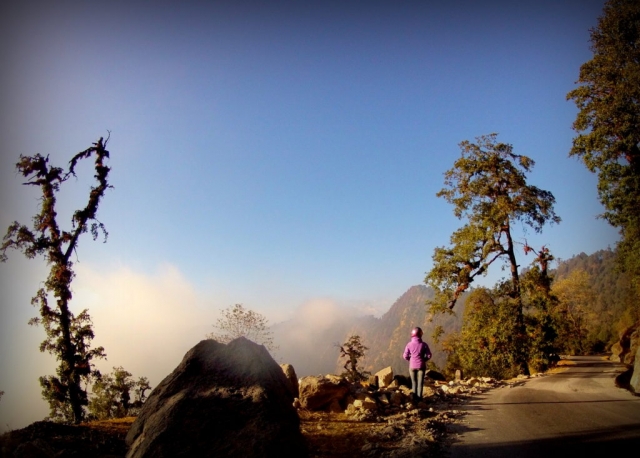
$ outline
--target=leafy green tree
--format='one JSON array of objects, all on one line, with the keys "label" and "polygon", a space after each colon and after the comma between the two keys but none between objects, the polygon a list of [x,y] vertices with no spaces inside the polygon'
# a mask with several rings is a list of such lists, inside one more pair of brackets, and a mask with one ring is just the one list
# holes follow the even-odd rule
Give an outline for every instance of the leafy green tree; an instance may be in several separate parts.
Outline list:
[{"label": "leafy green tree", "polygon": [[459,334],[447,336],[443,348],[448,353],[447,372],[451,373],[456,369],[461,369],[466,376],[489,376],[502,379],[510,378],[519,374],[527,345],[524,334],[513,331],[519,327],[517,310],[520,304],[504,292],[511,287],[503,283],[493,289],[485,288],[475,288],[470,292],[465,305],[462,328]]},{"label": "leafy green tree", "polygon": [[551,193],[526,183],[526,173],[530,172],[535,163],[531,158],[513,153],[513,145],[497,142],[497,133],[476,138],[477,144],[466,141],[460,142],[461,156],[445,174],[445,187],[436,194],[454,205],[454,215],[460,219],[466,218],[467,223],[451,235],[451,247],[439,247],[434,250],[434,265],[424,281],[436,291],[436,297],[431,303],[433,311],[437,312],[453,308],[460,294],[468,289],[476,277],[486,273],[488,268],[496,262],[501,262],[509,268],[511,275],[511,290],[509,294],[518,301],[520,297],[520,283],[513,230],[514,223],[520,222],[539,233],[546,223],[557,223],[561,221],[554,211],[555,198]]},{"label": "leafy green tree", "polygon": [[[41,196],[39,210],[33,219],[33,229],[15,222],[8,228],[0,250],[0,260],[7,261],[7,249],[18,249],[29,259],[42,255],[50,268],[47,279],[32,300],[32,304],[39,307],[40,316],[29,321],[31,325],[43,325],[47,336],[40,346],[40,350],[54,354],[59,363],[55,376],[40,377],[43,395],[50,405],[52,418],[61,421],[78,423],[84,418],[84,408],[88,403],[86,390],[83,385],[88,383],[91,377],[98,374],[95,370],[92,361],[105,356],[102,346],[91,350],[91,341],[94,337],[89,314],[86,310],[75,316],[69,306],[72,296],[71,283],[74,277],[72,255],[77,249],[80,236],[90,230],[95,241],[101,230],[106,240],[107,233],[103,225],[96,217],[99,205],[107,189],[111,187],[108,182],[109,167],[104,164],[110,153],[106,149],[106,142],[101,138],[93,146],[73,156],[67,170],[49,165],[49,158],[37,154],[33,156],[21,156],[16,166],[19,173],[27,179],[25,185],[40,187]],[[96,157],[94,166],[96,183],[90,190],[87,205],[72,214],[70,230],[61,229],[56,206],[56,196],[62,185],[75,175],[75,168],[80,160]],[[50,296],[55,297],[55,306],[49,305]]]},{"label": "leafy green tree", "polygon": [[265,316],[252,310],[246,309],[240,304],[235,305],[222,310],[222,317],[217,320],[217,324],[213,326],[218,329],[218,332],[209,333],[206,337],[222,343],[227,343],[239,337],[244,337],[258,344],[263,345],[271,352],[278,349],[274,344],[272,333],[268,327],[268,321]]},{"label": "leafy green tree", "polygon": [[525,324],[527,339],[527,355],[529,372],[542,372],[546,370],[558,360],[558,354],[559,350],[557,346],[558,329],[561,324],[555,311],[558,301],[557,297],[552,294],[552,278],[549,272],[549,264],[555,259],[544,245],[538,252],[525,243],[525,253],[536,253],[535,257],[530,268],[523,271],[521,281]]},{"label": "leafy green tree", "polygon": [[338,345],[340,352],[340,358],[345,358],[346,360],[344,366],[345,371],[341,375],[351,382],[359,382],[367,379],[370,373],[361,369],[359,366],[361,359],[365,357],[366,352],[368,349],[361,341],[360,336],[356,335],[351,335],[343,345]]},{"label": "leafy green tree", "polygon": [[146,392],[152,389],[146,377],[141,377],[135,382],[131,377],[133,375],[122,367],[114,367],[112,373],[97,378],[92,387],[93,395],[89,402],[89,412],[92,418],[99,419],[121,418],[136,415],[146,399]]},{"label": "leafy green tree", "polygon": [[[515,320],[511,332],[517,334],[516,340],[521,340],[525,330],[521,285],[513,229],[518,222],[540,233],[546,223],[557,223],[561,221],[554,211],[555,198],[552,194],[527,183],[526,175],[534,166],[534,161],[526,156],[515,154],[512,145],[498,142],[496,133],[476,138],[476,144],[466,141],[460,142],[461,156],[445,174],[445,186],[437,195],[453,205],[455,216],[467,222],[452,234],[450,247],[437,247],[434,251],[432,268],[427,274],[424,282],[435,290],[435,297],[430,303],[432,313],[437,313],[453,309],[460,294],[467,290],[478,275],[484,275],[494,262],[510,270],[510,281],[500,285],[499,291],[507,298]],[[498,301],[494,300],[495,305],[503,305]],[[521,360],[520,364],[524,367],[525,361]]]},{"label": "leafy green tree", "polygon": [[640,280],[640,213],[638,205],[640,201],[640,3],[636,0],[607,0],[597,26],[590,31],[592,59],[580,67],[578,86],[567,94],[567,99],[574,101],[579,110],[573,128],[578,134],[575,138],[569,155],[579,157],[590,171],[598,174],[598,194],[605,211],[602,217],[620,230],[621,238],[618,249],[622,266],[634,275],[637,288]]},{"label": "leafy green tree", "polygon": [[524,306],[524,332],[519,332],[520,324],[517,313],[522,304],[510,295],[512,287],[509,281],[502,281],[492,288],[476,288],[471,291],[466,300],[461,332],[448,335],[443,342],[443,349],[448,355],[445,372],[452,375],[456,369],[461,369],[465,374],[475,376],[490,376],[503,379],[515,376],[522,372],[524,361],[528,372],[538,372],[547,369],[553,362],[557,350],[554,345],[557,324],[550,310],[555,302],[547,287],[550,283],[547,267],[552,258],[548,250],[543,247],[538,253],[533,266],[521,275],[522,302]]}]

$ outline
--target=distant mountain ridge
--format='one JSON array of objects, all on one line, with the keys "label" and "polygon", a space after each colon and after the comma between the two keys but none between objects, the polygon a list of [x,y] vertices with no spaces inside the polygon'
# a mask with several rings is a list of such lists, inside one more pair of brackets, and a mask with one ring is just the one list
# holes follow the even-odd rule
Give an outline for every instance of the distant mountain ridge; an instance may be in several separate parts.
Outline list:
[{"label": "distant mountain ridge", "polygon": [[416,326],[420,326],[424,333],[423,339],[429,344],[433,354],[433,362],[439,367],[444,367],[447,355],[443,352],[440,344],[433,342],[432,335],[437,325],[441,325],[444,329],[446,334],[460,330],[464,300],[457,306],[456,315],[441,315],[436,317],[430,322],[431,315],[428,310],[427,301],[434,297],[433,290],[423,285],[416,285],[408,289],[391,307],[382,317],[359,321],[349,330],[348,335],[356,334],[360,336],[363,344],[369,348],[364,363],[364,369],[374,372],[390,365],[396,374],[408,373],[408,364],[402,357],[403,350],[410,337],[411,329]]},{"label": "distant mountain ridge", "polygon": [[[445,367],[447,355],[442,351],[441,345],[433,342],[432,335],[436,326],[441,325],[445,332],[444,336],[460,330],[467,294],[463,294],[456,305],[454,315],[439,315],[431,322],[426,302],[433,297],[434,291],[424,285],[410,286],[381,317],[356,315],[336,309],[328,309],[320,304],[309,314],[303,313],[291,320],[272,326],[275,343],[281,347],[274,355],[279,362],[292,364],[299,376],[344,372],[337,345],[344,342],[352,335],[359,335],[363,344],[369,348],[362,363],[365,370],[375,372],[390,365],[396,374],[408,374],[408,365],[402,358],[402,352],[409,339],[410,331],[414,326],[421,326],[424,331],[424,339],[430,346],[434,355],[433,362],[441,369]],[[564,280],[575,270],[585,270],[589,275],[595,296],[587,311],[597,318],[587,325],[589,334],[608,346],[617,341],[621,331],[637,321],[640,316],[640,303],[634,293],[629,276],[616,270],[616,253],[609,249],[598,251],[590,255],[581,253],[567,260],[559,260],[556,268],[551,269],[555,284]]]},{"label": "distant mountain ridge", "polygon": [[431,322],[426,302],[434,296],[433,290],[421,284],[411,287],[399,297],[386,313],[379,318],[372,316],[356,316],[347,314],[328,321],[319,327],[308,320],[304,321],[304,314],[271,327],[276,345],[280,347],[275,356],[279,362],[292,364],[298,376],[332,373],[341,373],[343,369],[337,345],[344,342],[352,335],[359,335],[363,344],[369,348],[363,361],[363,369],[374,372],[390,365],[396,374],[408,374],[408,364],[401,356],[405,346],[409,339],[411,329],[415,326],[421,326],[424,332],[424,339],[430,346],[434,355],[433,361],[437,366],[442,368],[446,362],[446,355],[442,350],[440,345],[433,342],[431,336],[436,326],[441,324],[447,334],[460,329],[464,304],[464,300],[460,301],[456,307],[456,314],[438,316]]}]

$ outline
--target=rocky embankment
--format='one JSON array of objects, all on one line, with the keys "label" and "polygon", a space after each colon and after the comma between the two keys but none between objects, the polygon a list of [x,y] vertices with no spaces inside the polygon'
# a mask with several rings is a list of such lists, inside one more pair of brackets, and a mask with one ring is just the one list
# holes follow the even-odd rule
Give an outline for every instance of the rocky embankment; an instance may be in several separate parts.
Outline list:
[{"label": "rocky embankment", "polygon": [[431,371],[426,379],[422,399],[413,399],[407,377],[395,376],[389,367],[377,373],[369,383],[350,383],[343,378],[333,375],[305,377],[299,380],[299,395],[294,402],[302,422],[302,429],[309,445],[310,457],[331,456],[372,456],[397,457],[424,456],[437,457],[446,455],[448,432],[456,423],[462,420],[462,413],[459,406],[469,398],[492,388],[513,386],[524,382],[524,378],[508,381],[500,381],[487,377],[477,377],[461,380],[445,381],[441,374]]}]

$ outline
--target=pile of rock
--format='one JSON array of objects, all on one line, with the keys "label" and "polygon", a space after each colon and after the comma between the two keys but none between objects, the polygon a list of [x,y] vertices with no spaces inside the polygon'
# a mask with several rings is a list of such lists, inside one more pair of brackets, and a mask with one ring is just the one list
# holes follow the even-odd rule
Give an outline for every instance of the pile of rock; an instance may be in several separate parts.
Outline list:
[{"label": "pile of rock", "polygon": [[489,377],[472,378],[465,380],[459,379],[447,382],[442,375],[434,371],[429,371],[425,380],[422,399],[414,401],[407,377],[394,375],[390,366],[376,373],[367,383],[352,383],[341,377],[334,375],[307,376],[298,380],[299,396],[294,402],[295,408],[313,411],[322,411],[346,414],[356,420],[373,420],[380,416],[386,416],[416,409],[429,409],[431,404],[445,400],[453,400],[482,392],[487,389],[496,387],[501,383]]}]

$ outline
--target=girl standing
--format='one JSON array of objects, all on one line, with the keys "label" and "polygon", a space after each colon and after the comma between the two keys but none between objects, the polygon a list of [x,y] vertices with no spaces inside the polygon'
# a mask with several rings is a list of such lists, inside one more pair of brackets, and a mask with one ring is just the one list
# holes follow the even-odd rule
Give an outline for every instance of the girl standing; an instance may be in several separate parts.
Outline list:
[{"label": "girl standing", "polygon": [[419,327],[414,327],[411,332],[411,339],[407,344],[404,351],[403,356],[405,360],[409,361],[410,376],[412,383],[412,390],[414,401],[418,401],[422,399],[423,385],[424,377],[426,370],[426,363],[432,356],[429,346],[422,340],[423,330]]}]

